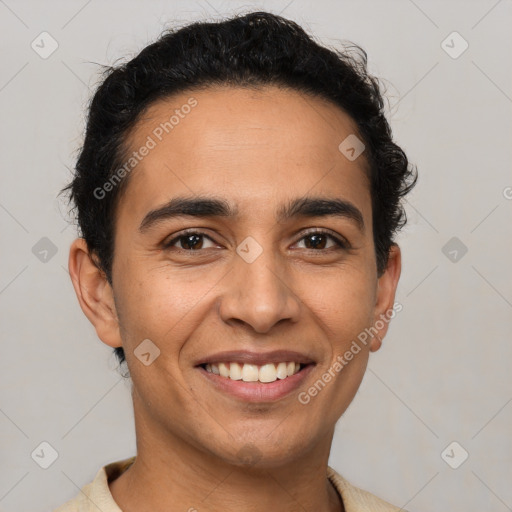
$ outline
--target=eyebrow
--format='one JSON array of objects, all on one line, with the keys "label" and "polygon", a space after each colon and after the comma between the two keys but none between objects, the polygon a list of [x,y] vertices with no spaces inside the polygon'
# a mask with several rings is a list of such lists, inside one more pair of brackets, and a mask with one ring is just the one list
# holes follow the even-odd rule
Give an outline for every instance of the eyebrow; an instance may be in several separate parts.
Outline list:
[{"label": "eyebrow", "polygon": [[[205,218],[213,218],[217,217],[236,218],[240,211],[225,199],[197,196],[195,197],[175,197],[162,206],[148,212],[144,217],[139,227],[139,231],[143,233],[156,224],[172,218],[187,216]],[[344,218],[354,222],[360,231],[364,233],[365,225],[362,213],[354,204],[344,199],[320,197],[303,197],[292,200],[288,204],[281,206],[277,212],[276,219],[279,222],[299,217],[323,217],[332,216]]]}]

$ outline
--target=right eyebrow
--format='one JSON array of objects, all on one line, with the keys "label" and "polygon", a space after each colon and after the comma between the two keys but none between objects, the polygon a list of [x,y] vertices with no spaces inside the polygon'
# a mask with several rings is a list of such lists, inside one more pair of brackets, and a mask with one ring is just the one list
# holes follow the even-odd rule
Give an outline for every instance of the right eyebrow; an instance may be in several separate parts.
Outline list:
[{"label": "right eyebrow", "polygon": [[203,217],[236,217],[238,213],[237,209],[233,207],[226,201],[222,199],[203,197],[177,197],[172,199],[167,203],[162,206],[147,213],[139,226],[139,231],[144,232],[154,225],[167,219],[184,216]]}]

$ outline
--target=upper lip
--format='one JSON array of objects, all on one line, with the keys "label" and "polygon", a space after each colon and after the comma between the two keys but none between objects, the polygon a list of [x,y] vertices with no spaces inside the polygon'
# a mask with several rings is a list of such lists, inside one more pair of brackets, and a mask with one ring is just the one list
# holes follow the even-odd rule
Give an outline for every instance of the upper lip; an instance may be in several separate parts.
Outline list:
[{"label": "upper lip", "polygon": [[206,356],[197,362],[196,366],[207,364],[212,364],[223,362],[234,362],[261,365],[268,363],[293,362],[304,364],[310,364],[316,362],[304,354],[298,352],[287,350],[277,350],[266,352],[255,352],[244,350],[237,351],[226,351]]}]

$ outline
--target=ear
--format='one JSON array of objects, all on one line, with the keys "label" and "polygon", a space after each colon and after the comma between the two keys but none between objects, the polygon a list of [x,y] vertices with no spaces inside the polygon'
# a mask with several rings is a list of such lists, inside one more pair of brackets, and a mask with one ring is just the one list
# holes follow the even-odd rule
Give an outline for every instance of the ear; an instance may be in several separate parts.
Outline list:
[{"label": "ear", "polygon": [[382,339],[386,335],[391,317],[389,312],[393,310],[395,295],[401,272],[401,250],[397,244],[393,244],[390,248],[387,266],[384,272],[378,280],[372,332],[378,331],[372,338],[370,345],[370,351],[375,352],[382,346]]},{"label": "ear", "polygon": [[96,263],[88,248],[86,241],[82,238],[78,238],[71,244],[68,263],[69,271],[76,294],[82,310],[94,327],[99,338],[106,344],[112,347],[122,346],[118,318],[115,306],[112,288],[108,282],[105,274]]}]

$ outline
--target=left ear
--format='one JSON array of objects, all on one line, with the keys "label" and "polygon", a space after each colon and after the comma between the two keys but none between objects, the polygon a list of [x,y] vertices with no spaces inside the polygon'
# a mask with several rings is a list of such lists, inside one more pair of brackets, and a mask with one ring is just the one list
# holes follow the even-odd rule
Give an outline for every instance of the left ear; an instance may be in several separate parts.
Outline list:
[{"label": "left ear", "polygon": [[388,259],[387,266],[384,272],[378,280],[373,325],[371,330],[373,332],[377,331],[377,334],[373,336],[370,345],[370,351],[375,352],[381,347],[382,341],[387,332],[390,319],[386,313],[393,309],[396,290],[401,272],[401,250],[397,244],[392,244],[390,248]]}]

